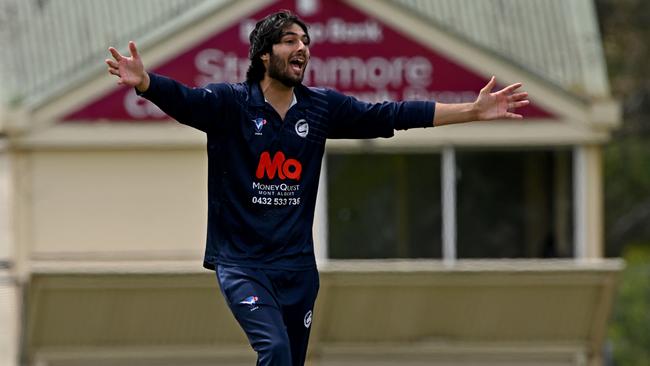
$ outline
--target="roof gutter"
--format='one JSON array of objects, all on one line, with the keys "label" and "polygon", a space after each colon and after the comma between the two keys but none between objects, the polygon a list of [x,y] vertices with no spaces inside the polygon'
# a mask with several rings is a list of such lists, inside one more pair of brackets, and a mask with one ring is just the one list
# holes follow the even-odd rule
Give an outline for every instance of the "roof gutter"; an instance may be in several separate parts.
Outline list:
[{"label": "roof gutter", "polygon": [[9,108],[7,106],[0,104],[0,138],[5,137],[13,136],[21,134],[27,130],[28,113],[23,107]]},{"label": "roof gutter", "polygon": [[596,129],[610,130],[618,128],[622,125],[622,106],[619,100],[608,98],[601,99],[593,99],[589,106],[589,120]]}]

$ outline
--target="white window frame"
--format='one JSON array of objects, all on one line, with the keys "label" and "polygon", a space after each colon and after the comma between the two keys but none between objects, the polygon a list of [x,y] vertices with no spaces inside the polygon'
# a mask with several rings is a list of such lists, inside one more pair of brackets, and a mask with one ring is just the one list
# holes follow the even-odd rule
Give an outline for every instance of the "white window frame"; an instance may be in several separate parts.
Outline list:
[{"label": "white window frame", "polygon": [[[457,260],[457,172],[456,149],[453,145],[443,147],[441,157],[442,231],[442,259],[445,264],[453,265]],[[574,259],[584,259],[588,257],[587,231],[588,227],[588,202],[587,181],[588,157],[586,147],[577,145],[573,149],[573,170],[574,236]],[[327,204],[328,200],[327,181],[327,153],[323,159],[320,178],[314,225],[314,247],[317,263],[325,263],[328,259],[328,237]]]}]

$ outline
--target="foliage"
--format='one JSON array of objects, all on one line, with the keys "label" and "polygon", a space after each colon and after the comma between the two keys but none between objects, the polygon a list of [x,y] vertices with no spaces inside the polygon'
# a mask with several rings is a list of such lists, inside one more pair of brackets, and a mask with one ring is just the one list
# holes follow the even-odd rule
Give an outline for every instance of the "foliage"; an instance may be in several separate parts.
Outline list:
[{"label": "foliage", "polygon": [[599,19],[613,96],[621,101],[623,106],[623,126],[615,133],[614,138],[605,151],[605,188],[606,252],[608,256],[619,256],[622,252],[627,262],[627,268],[622,276],[612,324],[609,335],[617,365],[650,365],[650,224],[650,141],[650,42],[650,27],[650,2],[646,0],[595,0]]},{"label": "foliage", "polygon": [[623,272],[619,287],[613,320],[609,330],[609,338],[613,345],[614,359],[617,365],[624,366],[635,366],[650,365],[650,245],[630,245],[626,247],[624,257],[627,263],[627,269]]},{"label": "foliage", "polygon": [[650,144],[647,138],[633,137],[624,138],[620,137],[608,144],[605,150],[604,160],[605,166],[604,172],[605,188],[605,218],[607,247],[606,252],[607,256],[620,256],[625,245],[630,242],[643,242],[650,243],[650,190]]},{"label": "foliage", "polygon": [[606,255],[611,256],[620,256],[625,245],[630,242],[643,242],[650,243],[650,214],[650,66],[647,61],[650,57],[650,30],[647,26],[650,22],[650,2],[645,0],[595,0],[602,36],[613,96],[621,101],[623,106],[623,125],[615,134],[613,140],[605,151],[605,187]]},{"label": "foliage", "polygon": [[614,96],[622,100],[624,113],[624,126],[617,132],[618,136],[637,136],[642,135],[646,138],[650,138],[650,67],[647,62],[650,55],[650,26],[650,2],[646,0],[595,0],[598,14],[611,85]]}]

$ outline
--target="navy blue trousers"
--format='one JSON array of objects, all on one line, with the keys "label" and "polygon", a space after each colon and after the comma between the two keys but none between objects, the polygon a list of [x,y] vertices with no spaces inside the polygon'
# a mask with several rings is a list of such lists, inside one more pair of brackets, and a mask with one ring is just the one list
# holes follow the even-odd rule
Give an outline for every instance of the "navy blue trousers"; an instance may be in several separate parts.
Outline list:
[{"label": "navy blue trousers", "polygon": [[318,273],[316,269],[301,271],[272,270],[218,265],[216,273],[219,285],[229,307],[247,336],[252,347],[258,354],[257,365],[268,366],[303,366],[305,361],[314,305],[319,287]]}]

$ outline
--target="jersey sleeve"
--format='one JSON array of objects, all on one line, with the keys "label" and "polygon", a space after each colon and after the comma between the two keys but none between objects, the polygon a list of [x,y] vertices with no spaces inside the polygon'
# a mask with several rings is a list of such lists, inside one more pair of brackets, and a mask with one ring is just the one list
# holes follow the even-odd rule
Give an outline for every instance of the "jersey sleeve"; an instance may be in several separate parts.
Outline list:
[{"label": "jersey sleeve", "polygon": [[227,84],[209,84],[203,88],[192,88],[170,78],[153,73],[149,73],[150,79],[150,85],[146,92],[137,94],[151,101],[168,115],[181,123],[198,129],[205,132],[216,131],[219,126],[219,117],[226,113],[224,107],[230,94],[230,89]]},{"label": "jersey sleeve", "polygon": [[409,101],[372,103],[364,102],[329,89],[328,102],[330,109],[329,138],[365,138],[388,137],[394,136],[394,130],[405,130],[411,128],[433,127],[433,119],[435,107],[435,101]]}]

